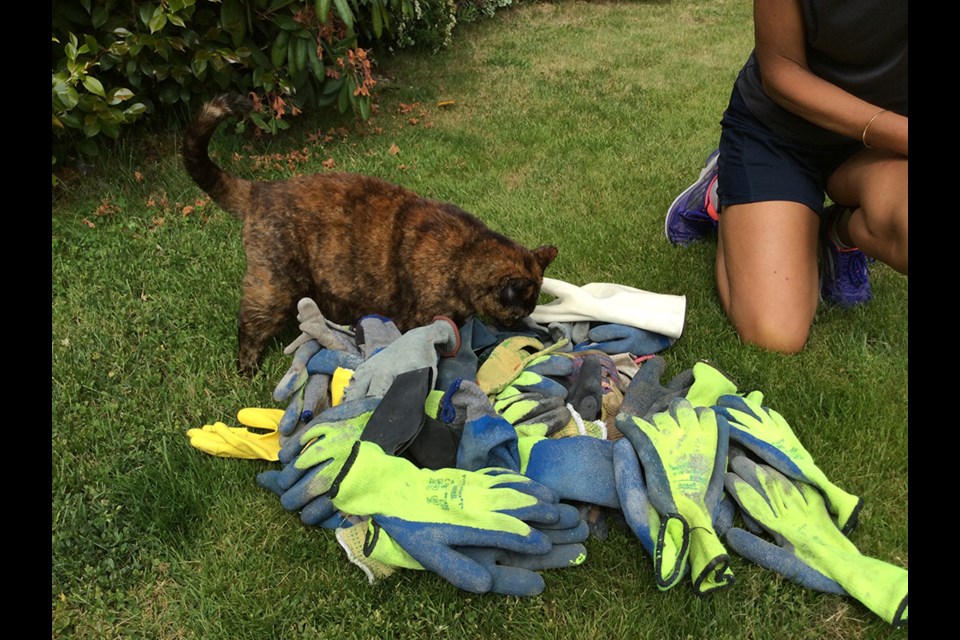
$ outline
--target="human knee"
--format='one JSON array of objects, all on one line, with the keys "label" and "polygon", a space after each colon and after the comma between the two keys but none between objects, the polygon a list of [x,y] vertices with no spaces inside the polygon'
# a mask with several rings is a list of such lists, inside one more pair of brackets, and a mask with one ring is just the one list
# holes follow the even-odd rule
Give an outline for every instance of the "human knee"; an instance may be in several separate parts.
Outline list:
[{"label": "human knee", "polygon": [[747,319],[734,319],[734,326],[741,341],[747,344],[751,344],[767,350],[790,354],[797,353],[803,350],[809,336],[810,322],[798,322],[796,318],[786,319],[764,316]]}]

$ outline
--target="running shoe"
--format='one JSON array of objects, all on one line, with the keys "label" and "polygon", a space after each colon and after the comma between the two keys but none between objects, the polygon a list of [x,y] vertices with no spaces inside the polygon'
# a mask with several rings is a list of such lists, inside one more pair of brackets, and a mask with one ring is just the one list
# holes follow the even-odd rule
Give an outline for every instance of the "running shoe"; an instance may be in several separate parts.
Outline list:
[{"label": "running shoe", "polygon": [[824,222],[820,240],[821,250],[820,293],[821,299],[843,307],[851,307],[865,303],[872,299],[872,290],[869,280],[868,257],[857,248],[840,249],[830,237],[827,231],[832,220],[840,214],[841,208],[837,205],[831,205],[824,210],[823,218]]},{"label": "running shoe", "polygon": [[716,209],[716,187],[719,150],[715,150],[708,157],[696,181],[675,198],[668,210],[665,222],[665,233],[668,240],[675,245],[684,246],[706,237],[715,232],[718,224],[718,215]]}]

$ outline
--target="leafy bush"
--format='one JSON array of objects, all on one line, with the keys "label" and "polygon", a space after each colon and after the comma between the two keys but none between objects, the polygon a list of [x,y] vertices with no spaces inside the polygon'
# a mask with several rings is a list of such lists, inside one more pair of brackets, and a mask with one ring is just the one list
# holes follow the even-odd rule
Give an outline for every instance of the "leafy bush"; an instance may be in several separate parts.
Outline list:
[{"label": "leafy bush", "polygon": [[413,0],[413,14],[409,16],[401,16],[394,31],[392,44],[399,48],[414,48],[436,52],[449,46],[452,36],[452,32],[457,22],[457,4],[455,0]]},{"label": "leafy bush", "polygon": [[459,21],[463,23],[472,22],[482,18],[489,18],[494,16],[496,10],[513,4],[513,0],[455,0],[457,8],[457,16]]},{"label": "leafy bush", "polygon": [[308,107],[336,106],[342,113],[351,109],[363,119],[370,117],[370,90],[374,84],[369,44],[391,34],[395,22],[414,16],[414,0],[158,0],[134,3],[114,0],[53,0],[52,39],[52,100],[53,164],[78,155],[95,156],[102,138],[118,138],[121,128],[161,109],[192,105],[217,93],[229,90],[249,93],[261,109],[252,116],[258,127],[272,131],[288,127],[285,115],[294,115]]}]

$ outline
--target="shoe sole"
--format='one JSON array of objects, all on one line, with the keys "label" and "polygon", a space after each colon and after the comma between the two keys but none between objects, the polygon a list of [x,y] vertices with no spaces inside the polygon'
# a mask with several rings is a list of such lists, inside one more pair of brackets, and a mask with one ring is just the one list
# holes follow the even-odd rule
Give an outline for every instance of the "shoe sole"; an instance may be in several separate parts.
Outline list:
[{"label": "shoe sole", "polygon": [[712,171],[717,164],[719,155],[719,151],[714,151],[708,158],[706,163],[696,180],[682,192],[677,196],[668,208],[667,214],[665,218],[664,229],[665,237],[672,243],[669,234],[669,223],[671,213],[676,205],[696,187],[697,187],[703,178],[707,173]]}]

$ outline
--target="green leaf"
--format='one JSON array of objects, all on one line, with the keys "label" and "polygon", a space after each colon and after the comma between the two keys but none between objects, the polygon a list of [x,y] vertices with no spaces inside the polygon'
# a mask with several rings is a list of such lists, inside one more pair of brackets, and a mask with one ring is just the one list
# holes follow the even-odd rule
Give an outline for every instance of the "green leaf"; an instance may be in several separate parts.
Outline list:
[{"label": "green leaf", "polygon": [[370,101],[368,97],[360,97],[359,103],[361,118],[365,121],[369,120],[371,113]]},{"label": "green leaf", "polygon": [[130,116],[138,116],[146,111],[146,106],[142,103],[136,103],[124,110],[123,114]]},{"label": "green leaf", "polygon": [[317,46],[308,46],[308,54],[311,71],[318,82],[322,84],[325,78],[325,67],[323,62],[317,52]]},{"label": "green leaf", "polygon": [[331,0],[316,0],[316,11],[321,24],[324,24],[329,21],[330,8],[331,4]]},{"label": "green leaf", "polygon": [[240,46],[246,34],[246,12],[241,0],[223,0],[221,8],[221,22],[223,29],[229,33],[234,47]]},{"label": "green leaf", "polygon": [[150,20],[148,25],[151,33],[155,33],[162,30],[167,22],[167,17],[160,7],[158,7],[156,12]]},{"label": "green leaf", "polygon": [[153,2],[147,2],[142,4],[137,7],[138,13],[141,23],[145,26],[149,26],[152,17],[155,9]]},{"label": "green leaf", "polygon": [[99,80],[92,76],[85,76],[82,81],[85,88],[90,92],[102,97],[105,97],[105,92],[102,84]]},{"label": "green leaf", "polygon": [[91,23],[95,29],[99,29],[104,24],[105,24],[109,16],[107,8],[101,5],[99,5],[92,10]]},{"label": "green leaf", "polygon": [[325,83],[323,91],[323,95],[332,95],[338,92],[342,88],[345,83],[344,77],[340,77],[342,78],[331,79]]},{"label": "green leaf", "polygon": [[337,13],[344,22],[347,27],[348,31],[353,32],[354,16],[352,11],[347,3],[347,0],[333,0],[335,6],[337,10]]},{"label": "green leaf", "polygon": [[54,90],[57,96],[66,109],[70,110],[76,107],[79,102],[79,97],[78,93],[74,87],[67,84],[59,85]]},{"label": "green leaf", "polygon": [[96,136],[100,131],[100,120],[94,116],[89,116],[84,120],[83,133],[89,138]]},{"label": "green leaf", "polygon": [[84,36],[85,43],[84,45],[89,52],[93,55],[96,55],[99,51],[101,47],[94,36],[88,34]]},{"label": "green leaf", "polygon": [[117,88],[111,91],[107,103],[112,106],[116,105],[123,101],[127,100],[133,97],[133,92],[126,88]]},{"label": "green leaf", "polygon": [[372,5],[373,31],[375,36],[379,39],[382,35],[383,25],[381,13],[381,8],[378,0],[373,0]]},{"label": "green leaf", "polygon": [[286,31],[299,31],[303,26],[293,20],[291,16],[282,14],[274,16],[273,21],[277,26]]},{"label": "green leaf", "polygon": [[338,97],[338,108],[341,113],[345,113],[350,105],[350,90],[348,84],[344,84],[341,88]]}]

